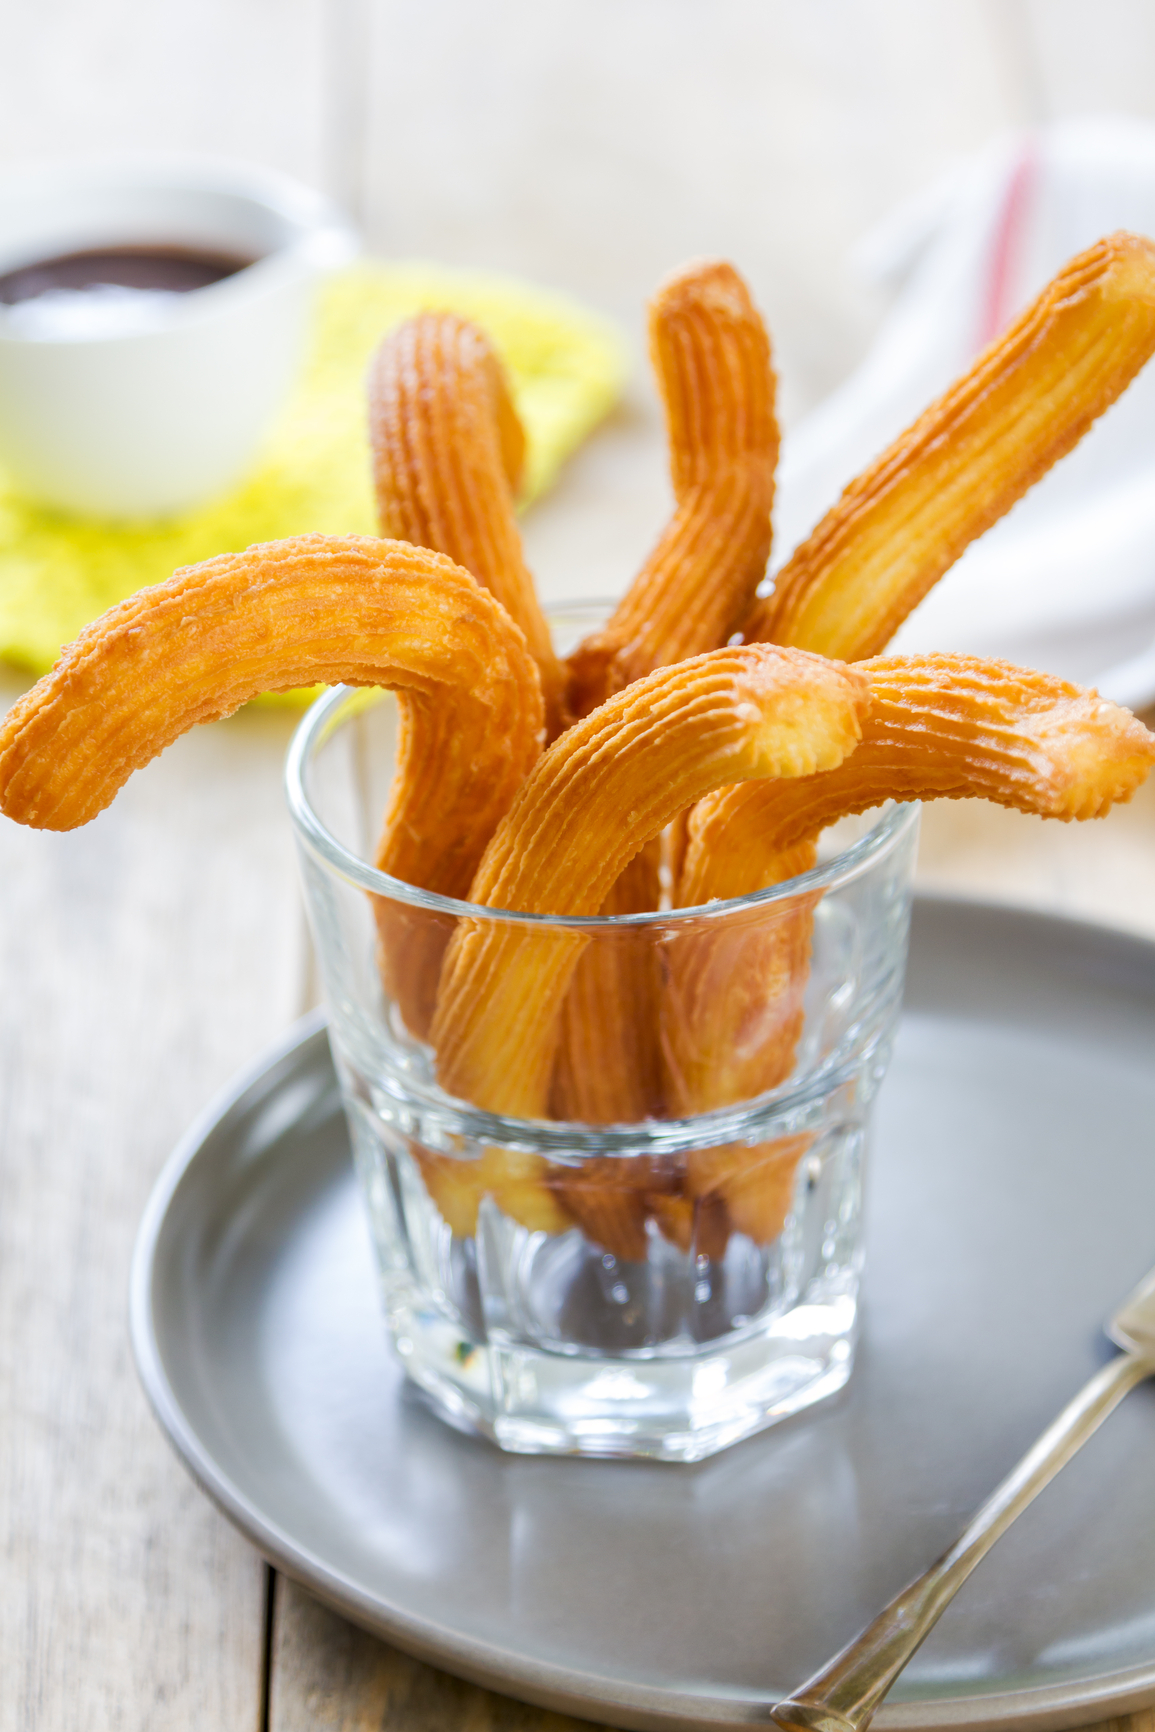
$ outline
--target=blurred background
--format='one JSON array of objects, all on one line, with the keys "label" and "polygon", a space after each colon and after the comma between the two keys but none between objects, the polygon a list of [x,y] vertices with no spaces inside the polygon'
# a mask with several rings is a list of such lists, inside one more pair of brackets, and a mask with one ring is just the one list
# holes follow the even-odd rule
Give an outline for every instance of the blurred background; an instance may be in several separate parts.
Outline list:
[{"label": "blurred background", "polygon": [[[1147,0],[652,0],[201,0],[45,0],[9,7],[0,76],[0,167],[107,149],[191,150],[241,157],[289,172],[335,197],[360,224],[372,253],[514,272],[577,296],[618,318],[641,359],[645,296],[672,265],[702,252],[729,255],[749,279],[774,333],[787,428],[854,368],[886,310],[888,290],[864,272],[856,249],[882,219],[995,138],[1062,117],[1113,112],[1155,119],[1155,10]],[[666,497],[657,412],[644,367],[637,367],[622,410],[572,465],[556,499],[526,522],[531,552],[547,594],[619,590],[661,518]]]},{"label": "blurred background", "polygon": [[513,270],[581,295],[637,327],[643,298],[670,265],[697,251],[731,254],[753,283],[774,327],[791,412],[811,404],[851,368],[877,317],[850,265],[855,243],[888,211],[999,133],[1070,115],[1111,111],[1155,118],[1155,10],[1143,0],[629,0],[199,0],[45,0],[9,7],[0,77],[0,163],[7,166],[75,152],[144,148],[219,152],[280,168],[332,194],[362,224],[373,251]]}]

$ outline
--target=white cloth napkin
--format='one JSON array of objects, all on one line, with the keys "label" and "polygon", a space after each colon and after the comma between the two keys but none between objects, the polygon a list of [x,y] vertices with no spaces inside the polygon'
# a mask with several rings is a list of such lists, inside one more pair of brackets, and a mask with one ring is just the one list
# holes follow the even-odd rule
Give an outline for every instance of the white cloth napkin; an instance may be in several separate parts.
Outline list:
[{"label": "white cloth napkin", "polygon": [[[947,386],[1071,256],[1119,227],[1155,236],[1155,126],[1114,118],[1071,121],[1000,143],[876,231],[862,251],[862,262],[875,276],[902,282],[894,306],[865,362],[787,439],[781,472],[773,570],[779,567],[855,474]],[[909,619],[892,646],[897,652],[936,649],[999,656],[1086,684],[1133,708],[1155,702],[1155,360],[1074,451],[964,555]]]}]

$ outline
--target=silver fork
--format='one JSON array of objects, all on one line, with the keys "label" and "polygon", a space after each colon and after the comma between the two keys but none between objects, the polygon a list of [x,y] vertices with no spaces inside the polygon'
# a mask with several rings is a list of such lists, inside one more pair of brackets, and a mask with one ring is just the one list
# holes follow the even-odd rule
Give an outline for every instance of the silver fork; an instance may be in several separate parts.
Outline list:
[{"label": "silver fork", "polygon": [[1107,1336],[1123,1350],[1085,1385],[978,1511],[955,1544],[924,1573],[898,1594],[865,1630],[799,1690],[772,1710],[771,1720],[792,1732],[863,1732],[897,1678],[970,1573],[1019,1514],[1050,1481],[1132,1388],[1155,1372],[1155,1268],[1140,1283],[1106,1325]]}]

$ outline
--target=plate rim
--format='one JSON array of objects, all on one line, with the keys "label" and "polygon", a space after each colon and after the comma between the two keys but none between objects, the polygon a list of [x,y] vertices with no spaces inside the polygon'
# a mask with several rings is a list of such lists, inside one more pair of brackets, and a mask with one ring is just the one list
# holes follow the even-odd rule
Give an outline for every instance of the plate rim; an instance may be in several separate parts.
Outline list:
[{"label": "plate rim", "polygon": [[[328,1019],[323,1005],[301,1016],[217,1092],[186,1131],[163,1166],[146,1203],[134,1242],[128,1292],[129,1333],[137,1372],[152,1411],[181,1462],[202,1491],[273,1566],[359,1626],[413,1656],[494,1691],[579,1718],[603,1720],[607,1713],[639,1732],[694,1732],[761,1723],[775,1704],[771,1696],[752,1708],[748,1697],[731,1701],[630,1682],[531,1658],[492,1642],[468,1636],[361,1590],[356,1583],[268,1518],[219,1466],[187,1416],[168,1377],[153,1320],[152,1296],[159,1240],[177,1190],[213,1132],[239,1102],[291,1056],[327,1031]],[[1155,1655],[1149,1664],[1058,1684],[884,1703],[872,1723],[883,1732],[1053,1732],[1155,1706]],[[1008,919],[1052,935],[1143,953],[1155,972],[1155,939],[1111,925],[1006,901],[922,891],[913,898],[914,907],[981,921]]]}]

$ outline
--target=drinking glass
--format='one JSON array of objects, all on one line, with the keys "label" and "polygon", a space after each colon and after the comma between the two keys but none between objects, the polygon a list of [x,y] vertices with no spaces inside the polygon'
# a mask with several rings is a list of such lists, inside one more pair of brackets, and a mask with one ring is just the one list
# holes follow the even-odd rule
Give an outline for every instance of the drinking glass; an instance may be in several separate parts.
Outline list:
[{"label": "drinking glass", "polygon": [[[373,851],[393,772],[397,711],[391,693],[334,688],[311,708],[291,748],[286,781],[329,1016],[330,1036],[374,1241],[388,1326],[404,1369],[444,1418],[509,1450],[689,1460],[702,1458],[838,1390],[852,1372],[858,1316],[863,1176],[872,1107],[887,1065],[903,987],[918,807],[894,805],[833,827],[822,839],[817,867],[766,892],[701,907],[586,920],[492,910],[424,892],[373,869]],[[487,1111],[442,1090],[427,1035],[439,959],[460,920],[503,928],[571,982],[560,1020],[551,1118],[529,1120]],[[628,1123],[578,1122],[571,1114],[607,1040],[611,1062],[637,1064],[644,1112]],[[572,1017],[583,980],[598,980],[602,1017]]]}]

